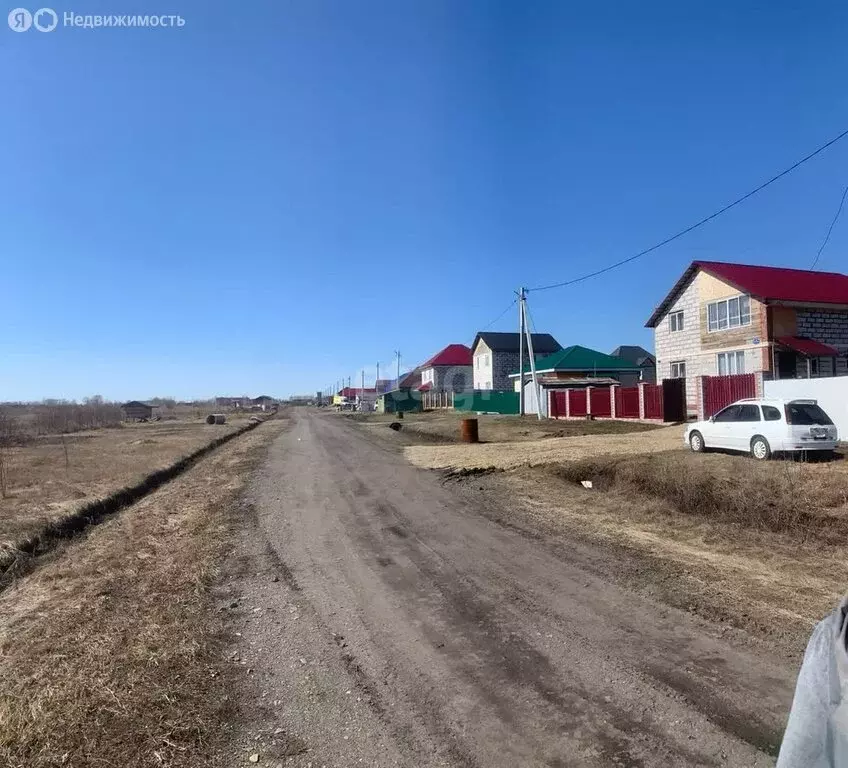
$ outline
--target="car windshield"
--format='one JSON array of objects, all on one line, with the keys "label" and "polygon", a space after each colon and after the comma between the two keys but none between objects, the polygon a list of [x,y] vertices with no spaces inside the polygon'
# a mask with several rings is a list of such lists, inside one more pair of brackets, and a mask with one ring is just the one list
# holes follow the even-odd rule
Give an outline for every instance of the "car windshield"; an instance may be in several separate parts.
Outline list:
[{"label": "car windshield", "polygon": [[790,403],[785,407],[787,408],[788,422],[794,425],[833,425],[832,421],[822,408],[816,404],[808,403]]}]

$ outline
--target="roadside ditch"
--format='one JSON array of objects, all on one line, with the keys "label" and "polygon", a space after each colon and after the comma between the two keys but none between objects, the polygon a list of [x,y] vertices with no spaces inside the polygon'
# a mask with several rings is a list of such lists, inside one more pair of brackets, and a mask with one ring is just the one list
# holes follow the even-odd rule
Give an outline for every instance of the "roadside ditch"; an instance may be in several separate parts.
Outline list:
[{"label": "roadside ditch", "polygon": [[137,483],[118,490],[103,498],[97,499],[81,507],[70,514],[45,524],[42,529],[0,552],[0,593],[31,571],[39,558],[51,552],[62,542],[83,534],[90,527],[98,524],[155,491],[182,474],[196,464],[199,460],[226,443],[256,428],[269,419],[251,422],[236,430],[223,435],[167,466],[149,474]]}]

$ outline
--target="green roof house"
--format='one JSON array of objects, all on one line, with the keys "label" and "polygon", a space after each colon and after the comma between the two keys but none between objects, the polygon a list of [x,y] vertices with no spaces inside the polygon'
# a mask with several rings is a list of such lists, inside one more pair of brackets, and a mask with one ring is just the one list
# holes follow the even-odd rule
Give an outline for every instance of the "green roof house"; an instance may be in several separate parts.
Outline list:
[{"label": "green roof house", "polygon": [[[564,387],[575,386],[607,386],[613,384],[621,384],[625,386],[634,386],[640,380],[640,366],[621,358],[577,345],[573,345],[536,360],[536,371],[541,383],[546,386]],[[509,376],[514,384],[515,391],[519,391],[519,374],[517,370]],[[531,372],[529,361],[524,368],[526,375]]]}]

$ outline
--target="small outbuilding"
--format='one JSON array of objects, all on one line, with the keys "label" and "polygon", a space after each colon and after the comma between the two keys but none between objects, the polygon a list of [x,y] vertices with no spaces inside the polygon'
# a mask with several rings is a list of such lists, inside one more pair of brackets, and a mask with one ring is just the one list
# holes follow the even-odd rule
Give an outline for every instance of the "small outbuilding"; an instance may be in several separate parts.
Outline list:
[{"label": "small outbuilding", "polygon": [[129,401],[121,406],[125,421],[143,421],[150,420],[153,415],[153,406],[143,402],[137,401]]}]

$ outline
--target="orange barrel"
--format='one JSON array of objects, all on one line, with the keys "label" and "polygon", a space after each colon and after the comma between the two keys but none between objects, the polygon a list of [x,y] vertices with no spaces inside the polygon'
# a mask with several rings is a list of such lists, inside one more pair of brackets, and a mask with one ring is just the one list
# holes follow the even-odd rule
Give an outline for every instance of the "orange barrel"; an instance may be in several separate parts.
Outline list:
[{"label": "orange barrel", "polygon": [[478,425],[478,419],[474,418],[461,419],[460,426],[461,441],[468,443],[475,443],[479,442]]}]

